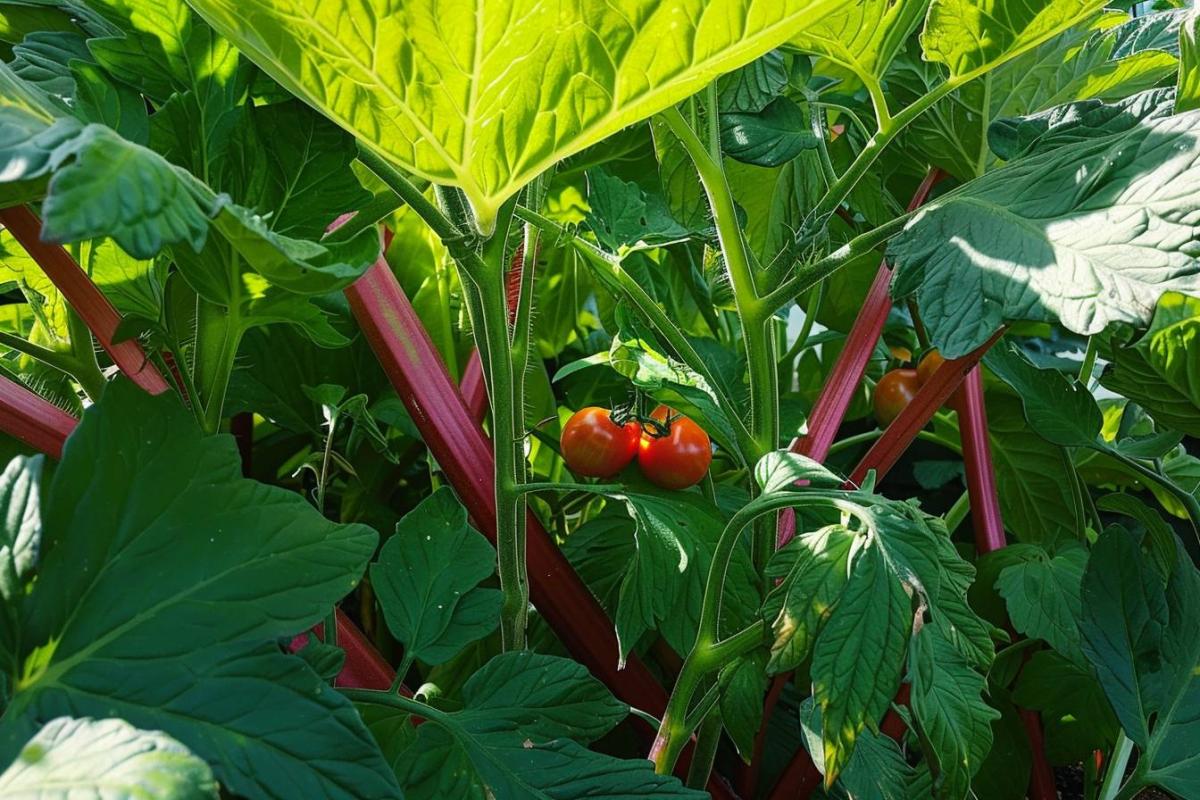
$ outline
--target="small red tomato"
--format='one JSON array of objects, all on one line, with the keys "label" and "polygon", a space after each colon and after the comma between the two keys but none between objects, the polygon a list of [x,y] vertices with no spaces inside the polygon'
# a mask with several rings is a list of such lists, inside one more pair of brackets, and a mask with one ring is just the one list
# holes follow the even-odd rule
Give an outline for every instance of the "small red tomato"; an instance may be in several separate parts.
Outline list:
[{"label": "small red tomato", "polygon": [[709,436],[701,427],[687,417],[679,416],[665,406],[659,406],[651,415],[653,419],[665,423],[671,418],[669,429],[663,436],[657,436],[650,426],[646,426],[641,437],[637,462],[642,472],[649,481],[662,488],[676,490],[687,488],[699,482],[707,472],[712,459],[712,450]]},{"label": "small red tomato", "polygon": [[919,384],[924,386],[945,360],[940,354],[937,349],[930,349],[921,360],[917,368]]},{"label": "small red tomato", "polygon": [[876,385],[873,400],[873,405],[875,416],[881,427],[887,427],[914,398],[919,388],[917,369],[895,369],[885,374]]},{"label": "small red tomato", "polygon": [[579,476],[605,478],[614,476],[630,463],[636,454],[641,433],[640,425],[634,420],[619,426],[611,420],[611,411],[598,407],[586,407],[573,414],[564,427],[560,439],[562,454],[569,468]]}]

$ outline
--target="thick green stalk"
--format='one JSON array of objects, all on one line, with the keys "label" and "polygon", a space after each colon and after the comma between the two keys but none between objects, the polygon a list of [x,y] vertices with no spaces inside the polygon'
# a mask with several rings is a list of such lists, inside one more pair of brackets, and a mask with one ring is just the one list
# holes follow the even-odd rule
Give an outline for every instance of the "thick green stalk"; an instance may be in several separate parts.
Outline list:
[{"label": "thick green stalk", "polygon": [[72,355],[75,367],[70,373],[80,384],[84,391],[93,402],[98,401],[106,385],[106,381],[99,367],[91,331],[75,311],[68,307],[67,312],[68,331]]},{"label": "thick green stalk", "polygon": [[224,403],[243,330],[237,315],[234,310],[197,298],[195,380],[203,410],[204,429],[209,433],[216,433],[220,428]]}]

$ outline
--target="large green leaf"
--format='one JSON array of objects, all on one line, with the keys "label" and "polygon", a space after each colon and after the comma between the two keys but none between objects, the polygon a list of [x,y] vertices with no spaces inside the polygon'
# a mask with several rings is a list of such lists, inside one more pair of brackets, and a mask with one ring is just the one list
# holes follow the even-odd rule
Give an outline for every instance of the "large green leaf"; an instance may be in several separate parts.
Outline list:
[{"label": "large green leaf", "polygon": [[[582,666],[569,660],[525,651],[502,654],[492,659],[469,679],[462,690],[464,709],[451,713],[430,710],[410,747],[398,754],[395,763],[406,797],[418,800],[506,798],[605,798],[675,797],[699,800],[704,794],[686,789],[674,778],[655,775],[649,761],[623,760],[589,751],[584,747],[619,723],[629,712]],[[402,712],[380,709],[370,712],[376,730],[384,730],[383,718],[408,719]]]},{"label": "large green leaf", "polygon": [[482,227],[490,232],[499,204],[553,164],[694,93],[721,73],[736,69],[784,42],[838,7],[834,0],[674,0],[648,5],[640,0],[591,0],[545,4],[532,0],[453,2],[426,0],[397,6],[388,0],[310,3],[302,0],[191,0],[193,7],[272,77],[404,168],[432,181],[462,187],[475,208]]},{"label": "large green leaf", "polygon": [[897,265],[893,295],[916,294],[931,337],[946,356],[960,356],[981,345],[1003,323],[1015,320],[1056,321],[1077,334],[1095,334],[1114,321],[1148,325],[1158,299],[1165,291],[1200,291],[1200,266],[1194,258],[1193,229],[1200,216],[1200,142],[1194,132],[1200,111],[1143,124],[1069,148],[1059,148],[1015,161],[938,198],[920,211],[888,248]]},{"label": "large green leaf", "polygon": [[1039,650],[1032,655],[1022,667],[1012,699],[1022,707],[1039,712],[1044,726],[1047,756],[1053,764],[1066,764],[1078,762],[1096,750],[1110,748],[1117,738],[1118,724],[1101,687],[1090,669],[1049,650]]},{"label": "large green leaf", "polygon": [[987,400],[990,441],[998,480],[998,492],[1006,528],[1022,541],[1050,544],[1059,539],[1075,538],[1082,529],[1084,512],[1076,501],[1072,463],[1063,448],[1048,442],[1030,428],[1024,416],[1020,399],[1010,393],[988,393]]},{"label": "large green leaf", "polygon": [[378,538],[369,527],[328,523],[297,494],[244,479],[232,437],[205,437],[174,395],[148,396],[123,379],[110,384],[69,439],[43,505],[43,551],[34,588],[21,604],[21,670],[15,677],[16,694],[4,718],[9,729],[60,716],[117,715],[138,727],[166,732],[215,765],[219,779],[232,791],[253,799],[306,796],[391,798],[398,794],[393,780],[353,708],[298,659],[281,653],[275,641],[309,627],[358,582]]},{"label": "large green leaf", "polygon": [[216,800],[219,794],[211,769],[176,740],[162,733],[139,730],[120,719],[76,719],[61,717],[50,721],[24,745],[14,761],[0,776],[0,797],[49,800],[66,797],[136,800],[154,798],[161,800]]},{"label": "large green leaf", "polygon": [[428,664],[440,664],[450,659],[466,645],[491,633],[499,622],[501,595],[499,590],[477,585],[495,573],[495,551],[479,533],[469,526],[465,509],[446,487],[422,501],[397,524],[396,534],[388,540],[370,571],[372,585],[380,601],[390,631],[405,647],[405,653]]},{"label": "large green leaf", "polygon": [[1123,395],[1145,408],[1158,423],[1194,436],[1200,436],[1200,298],[1168,293],[1161,298],[1148,332],[1133,345],[1114,347],[1109,364],[1101,376],[1101,382],[1107,388]]},{"label": "large green leaf", "polygon": [[911,706],[916,724],[933,751],[926,756],[936,768],[935,797],[959,800],[967,795],[972,778],[985,759],[992,744],[991,722],[1000,715],[981,699],[987,682],[933,626],[926,626],[913,638],[909,661],[909,675],[911,682]]},{"label": "large green leaf", "polygon": [[[1133,43],[1152,44],[1129,31],[1138,21],[1129,22],[1126,13],[1102,13],[1069,28],[957,90],[911,124],[905,135],[905,144],[961,180],[975,177],[994,165],[995,159],[988,151],[988,127],[998,118],[1031,114],[1065,103],[1089,98],[1116,101],[1131,93],[1153,88],[1175,69],[1175,56],[1157,49],[1130,50]],[[916,51],[902,53],[888,77],[888,87],[900,102],[908,103],[940,84],[943,75],[938,65],[925,62]]]},{"label": "large green leaf", "polygon": [[1181,111],[1192,110],[1200,107],[1200,11],[1193,9],[1181,26],[1179,43],[1180,49],[1180,61],[1177,85],[1177,101],[1176,110]]},{"label": "large green leaf", "polygon": [[862,2],[844,3],[842,8],[798,34],[789,44],[799,50],[819,56],[823,59],[815,65],[815,72],[842,79],[843,83],[839,88],[843,91],[853,90],[857,83],[876,84],[885,72],[907,38],[921,22],[930,0],[907,0],[903,2],[888,0],[862,0]]}]

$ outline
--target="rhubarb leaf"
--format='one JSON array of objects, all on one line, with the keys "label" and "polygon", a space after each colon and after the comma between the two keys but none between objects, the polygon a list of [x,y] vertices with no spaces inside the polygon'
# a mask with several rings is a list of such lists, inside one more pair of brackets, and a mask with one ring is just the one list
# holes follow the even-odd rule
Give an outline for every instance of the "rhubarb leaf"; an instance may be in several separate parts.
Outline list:
[{"label": "rhubarb leaf", "polygon": [[0,796],[29,798],[80,797],[132,798],[153,797],[162,800],[216,800],[219,794],[211,769],[176,740],[162,732],[139,730],[121,719],[76,719],[61,716],[48,722],[21,749],[15,760],[0,776]]},{"label": "rhubarb leaf", "polygon": [[924,56],[928,61],[943,64],[948,68],[952,79],[963,81],[982,74],[1009,59],[1039,45],[1087,18],[1104,7],[1107,0],[1025,0],[1015,3],[998,0],[933,0],[921,37]]},{"label": "rhubarb leaf", "polygon": [[324,3],[312,7],[296,0],[192,0],[193,7],[274,79],[405,169],[431,181],[462,187],[475,209],[483,230],[491,232],[499,205],[551,165],[691,95],[716,78],[767,53],[841,5],[833,0],[711,0],[702,9],[691,0],[671,0],[648,7],[640,0],[562,4],[551,9],[533,0],[476,1],[447,7],[427,3],[398,6],[386,0]]},{"label": "rhubarb leaf", "polygon": [[1116,321],[1148,326],[1158,298],[1167,291],[1200,292],[1200,266],[1192,232],[1200,216],[1200,143],[1194,133],[1200,111],[1145,123],[1068,148],[1059,148],[1014,161],[938,198],[920,210],[888,248],[898,267],[892,290],[895,298],[915,294],[932,340],[947,357],[962,356],[984,343],[1003,323],[1019,320],[1058,322],[1073,332],[1090,336]]},{"label": "rhubarb leaf", "polygon": [[1101,376],[1101,383],[1108,389],[1121,394],[1142,406],[1159,424],[1193,436],[1200,436],[1200,299],[1172,293],[1161,298],[1149,330],[1134,345],[1114,346],[1109,362]]},{"label": "rhubarb leaf", "polygon": [[68,441],[43,505],[43,550],[36,583],[21,610],[21,667],[6,718],[11,745],[13,728],[66,715],[118,715],[138,727],[166,732],[213,765],[219,779],[230,791],[253,799],[304,796],[392,798],[397,786],[352,706],[297,658],[281,652],[276,641],[312,626],[356,584],[378,540],[371,528],[327,522],[299,494],[244,479],[233,438],[204,435],[173,394],[151,397],[124,380],[111,382]]},{"label": "rhubarb leaf", "polygon": [[463,647],[491,633],[500,621],[501,591],[478,585],[495,574],[495,552],[485,538],[468,524],[466,511],[448,488],[442,488],[427,498],[402,518],[370,570],[372,585],[380,601],[389,630],[405,647],[405,653],[433,666],[451,660]]}]

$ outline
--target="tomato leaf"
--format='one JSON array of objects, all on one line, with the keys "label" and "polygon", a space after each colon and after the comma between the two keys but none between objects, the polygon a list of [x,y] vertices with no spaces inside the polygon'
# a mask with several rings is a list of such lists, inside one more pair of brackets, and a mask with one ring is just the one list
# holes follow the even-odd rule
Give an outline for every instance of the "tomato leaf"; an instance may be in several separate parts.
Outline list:
[{"label": "tomato leaf", "polygon": [[913,638],[909,654],[910,702],[916,724],[934,751],[925,755],[935,767],[935,797],[960,799],[967,796],[972,778],[979,769],[992,745],[991,723],[1001,715],[980,699],[987,682],[933,626],[924,626]]},{"label": "tomato leaf", "polygon": [[6,674],[13,674],[18,647],[19,605],[33,576],[38,559],[42,533],[40,497],[44,456],[22,457],[11,460],[0,476],[0,517],[3,521],[3,529],[0,533],[0,597],[3,601],[3,615],[0,627],[0,663],[4,663]]},{"label": "tomato leaf", "polygon": [[722,114],[720,133],[723,153],[743,163],[766,167],[776,167],[794,159],[803,151],[817,149],[818,139],[811,129],[805,112],[792,100],[786,97],[778,97],[757,113],[742,112]]},{"label": "tomato leaf", "polygon": [[754,469],[754,477],[761,491],[765,494],[793,488],[797,482],[805,482],[814,486],[834,488],[839,487],[844,483],[844,479],[838,476],[816,461],[804,455],[787,451],[771,451],[759,460]]},{"label": "tomato leaf", "polygon": [[849,556],[856,534],[842,526],[834,525],[797,536],[774,555],[768,568],[768,576],[780,579],[763,603],[762,614],[765,622],[772,627],[773,637],[767,671],[771,674],[778,674],[796,669],[809,655],[821,629],[833,611],[847,580]]},{"label": "tomato leaf", "polygon": [[1101,431],[1103,420],[1101,410],[1086,386],[1056,370],[1037,368],[1011,341],[992,348],[984,358],[984,363],[999,377],[1016,391],[1022,402],[1025,415],[1030,427],[1048,441],[1058,445],[1082,447],[1094,443]]},{"label": "tomato leaf", "polygon": [[12,727],[68,714],[118,714],[135,726],[167,732],[213,765],[223,786],[252,799],[293,796],[395,797],[395,784],[352,706],[296,658],[282,653],[275,642],[313,625],[357,582],[378,539],[369,527],[328,523],[297,494],[244,479],[232,437],[205,437],[174,395],[149,396],[124,380],[110,382],[100,402],[89,409],[68,442],[43,504],[43,552],[35,587],[20,605],[21,675],[5,718],[11,738]]},{"label": "tomato leaf", "polygon": [[491,545],[468,524],[466,511],[447,487],[430,495],[401,519],[370,570],[371,582],[379,598],[389,630],[405,647],[406,653],[428,664],[442,664],[455,656],[463,647],[491,633],[498,625],[502,598],[499,590],[477,585],[494,574],[496,555]]},{"label": "tomato leaf", "polygon": [[1170,290],[1200,291],[1200,271],[1191,242],[1191,219],[1200,212],[1191,184],[1200,180],[1200,146],[1190,130],[1200,117],[1185,115],[1154,121],[1071,148],[1061,148],[1015,161],[925,205],[888,248],[898,264],[893,296],[916,294],[931,337],[946,357],[963,355],[982,344],[1004,322],[1015,320],[1057,321],[1078,334],[1094,334],[1116,320],[1147,325],[1159,296]]},{"label": "tomato leaf", "polygon": [[162,732],[139,730],[120,719],[76,719],[60,717],[47,722],[22,748],[16,759],[0,776],[0,796],[47,797],[70,795],[97,797],[125,797],[152,796],[166,800],[201,800],[220,796],[210,767],[175,740]]},{"label": "tomato leaf", "polygon": [[1046,555],[1006,567],[1000,574],[996,587],[1006,602],[1010,617],[1017,631],[1028,636],[1043,639],[1063,655],[1075,661],[1082,659],[1077,621],[1081,614],[1080,589],[1087,558],[1087,549],[1076,546],[1064,546],[1052,558]]},{"label": "tomato leaf", "polygon": [[811,671],[814,696],[820,705],[823,719],[824,759],[826,783],[830,784],[848,763],[860,733],[868,727],[874,731],[900,685],[907,641],[911,633],[913,614],[912,600],[902,583],[891,575],[880,547],[872,544],[853,554],[845,587],[837,604],[815,641]]},{"label": "tomato leaf", "polygon": [[1085,758],[1096,749],[1107,749],[1116,742],[1118,723],[1100,685],[1090,668],[1076,663],[1052,651],[1042,649],[1033,653],[1021,670],[1012,699],[1021,706],[1039,712],[1045,729],[1047,756],[1055,764],[1073,763]]},{"label": "tomato leaf", "polygon": [[[926,784],[929,778],[927,769],[908,764],[897,743],[886,735],[865,730],[859,735],[853,755],[836,780],[854,798],[864,800],[910,800],[914,798],[929,794]],[[822,746],[823,730],[821,708],[811,697],[801,704],[800,719],[804,743],[819,771],[826,775]]]},{"label": "tomato leaf", "polygon": [[767,672],[765,671],[766,657],[762,651],[756,651],[738,659],[721,670],[719,680],[722,687],[719,703],[721,718],[726,731],[744,762],[751,763],[757,734],[763,722],[763,698],[768,686]]},{"label": "tomato leaf", "polygon": [[[444,9],[431,6],[397,9],[383,0],[325,4],[315,11],[294,0],[195,0],[193,7],[272,77],[404,168],[431,181],[462,187],[488,233],[502,202],[551,165],[691,95],[721,73],[734,70],[773,49],[839,5],[832,0],[791,0],[769,4],[738,0],[713,0],[698,17],[680,0],[658,6],[650,13],[636,2],[565,5],[552,13],[532,0],[478,1]],[[529,86],[555,87],[551,92],[529,92]],[[442,31],[458,31],[450,47]]]}]

